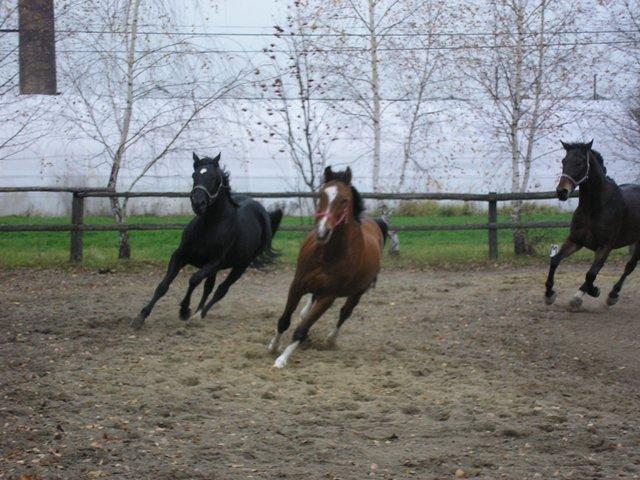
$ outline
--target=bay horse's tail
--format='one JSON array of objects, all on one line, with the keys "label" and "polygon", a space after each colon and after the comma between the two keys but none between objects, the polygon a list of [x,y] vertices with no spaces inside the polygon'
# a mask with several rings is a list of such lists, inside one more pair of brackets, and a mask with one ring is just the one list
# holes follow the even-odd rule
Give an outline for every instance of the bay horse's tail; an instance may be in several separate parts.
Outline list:
[{"label": "bay horse's tail", "polygon": [[283,216],[283,210],[279,208],[268,212],[270,222],[271,234],[271,238],[263,250],[253,261],[251,267],[259,269],[269,265],[273,264],[280,254],[278,251],[272,248],[271,242],[279,227]]},{"label": "bay horse's tail", "polygon": [[375,221],[378,225],[382,232],[383,236],[383,246],[385,245],[389,235],[389,225],[387,222],[384,218],[381,217],[379,218],[374,219]]}]

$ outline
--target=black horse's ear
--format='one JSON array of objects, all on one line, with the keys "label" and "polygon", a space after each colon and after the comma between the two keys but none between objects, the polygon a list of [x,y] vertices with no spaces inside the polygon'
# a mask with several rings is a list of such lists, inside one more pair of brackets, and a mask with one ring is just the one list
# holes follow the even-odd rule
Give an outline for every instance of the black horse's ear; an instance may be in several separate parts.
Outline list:
[{"label": "black horse's ear", "polygon": [[570,145],[561,140],[561,143],[564,149],[568,151],[570,149]]},{"label": "black horse's ear", "polygon": [[194,151],[193,153],[193,159],[194,165],[193,163],[194,170],[197,169],[198,165],[200,161],[200,159]]},{"label": "black horse's ear", "polygon": [[221,156],[221,151],[213,160],[214,163],[219,163]]},{"label": "black horse's ear", "polygon": [[331,166],[327,166],[324,171],[324,182],[326,183],[330,181],[334,178],[333,172],[331,168]]},{"label": "black horse's ear", "polygon": [[585,147],[587,151],[591,150],[593,143],[593,139],[585,145]]},{"label": "black horse's ear", "polygon": [[352,172],[349,166],[346,170],[345,173],[345,182],[348,186],[349,185],[351,184],[352,176]]}]

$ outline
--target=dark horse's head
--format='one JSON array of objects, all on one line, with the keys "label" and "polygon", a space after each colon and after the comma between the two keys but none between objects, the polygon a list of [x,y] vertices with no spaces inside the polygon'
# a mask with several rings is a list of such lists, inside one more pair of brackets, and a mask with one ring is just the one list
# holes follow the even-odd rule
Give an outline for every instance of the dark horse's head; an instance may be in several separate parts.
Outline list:
[{"label": "dark horse's head", "polygon": [[345,170],[334,172],[329,165],[324,171],[324,182],[319,191],[320,197],[316,217],[316,239],[321,243],[327,243],[333,232],[339,225],[354,221],[360,222],[360,216],[365,207],[358,191],[351,185],[352,173],[349,167]]},{"label": "dark horse's head", "polygon": [[205,157],[201,159],[193,152],[193,165],[194,171],[192,175],[193,179],[193,186],[190,197],[193,211],[198,215],[202,215],[208,207],[214,204],[221,196],[225,194],[229,187],[228,182],[228,174],[220,167],[219,163],[221,154],[219,154],[214,158]]},{"label": "dark horse's head", "polygon": [[566,143],[561,141],[563,147],[566,153],[562,163],[563,168],[560,180],[557,186],[556,191],[558,198],[562,201],[566,201],[572,192],[589,178],[590,168],[590,162],[589,158],[593,142],[593,140],[588,143]]}]

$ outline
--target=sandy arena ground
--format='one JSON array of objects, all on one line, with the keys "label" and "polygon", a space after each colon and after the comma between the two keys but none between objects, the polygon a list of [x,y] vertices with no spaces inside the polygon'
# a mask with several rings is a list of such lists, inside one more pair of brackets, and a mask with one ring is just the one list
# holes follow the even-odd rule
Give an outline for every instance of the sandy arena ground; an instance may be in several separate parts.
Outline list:
[{"label": "sandy arena ground", "polygon": [[[618,305],[607,311],[602,299],[587,299],[583,312],[571,314],[565,306],[583,279],[586,266],[564,266],[557,277],[558,303],[548,308],[542,299],[546,269],[501,267],[468,272],[386,270],[381,273],[377,289],[367,294],[344,329],[337,350],[325,349],[325,337],[337,320],[338,303],[313,328],[309,348],[296,351],[285,371],[274,370],[266,347],[282,309],[292,271],[249,272],[204,321],[179,321],[178,305],[189,276],[183,272],[140,331],[132,331],[127,323],[147,301],[162,273],[154,268],[131,274],[72,273],[30,270],[0,270],[0,478],[18,479],[343,479],[421,479],[472,478],[545,479],[640,478],[640,270],[628,280]],[[597,281],[605,297],[623,267],[610,263]]]}]

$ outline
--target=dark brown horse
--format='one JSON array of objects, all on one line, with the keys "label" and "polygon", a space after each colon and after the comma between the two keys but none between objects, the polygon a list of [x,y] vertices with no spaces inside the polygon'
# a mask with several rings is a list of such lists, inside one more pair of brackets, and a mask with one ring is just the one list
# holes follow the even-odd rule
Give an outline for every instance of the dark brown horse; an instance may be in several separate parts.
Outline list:
[{"label": "dark brown horse", "polygon": [[558,252],[552,256],[546,285],[545,302],[552,305],[557,296],[553,289],[555,271],[562,260],[584,247],[595,252],[595,258],[583,284],[570,302],[571,308],[578,309],[585,294],[597,298],[601,292],[594,284],[597,275],[612,250],[630,245],[634,246],[631,258],[626,265],[624,272],[609,294],[607,304],[612,307],[618,300],[620,291],[625,279],[635,268],[640,257],[640,185],[632,184],[617,185],[613,180],[606,176],[606,170],[601,154],[591,149],[593,141],[586,144],[578,143],[569,144],[562,142],[566,155],[562,162],[563,166],[562,176],[556,190],[559,199],[565,202],[574,189],[579,188],[579,204],[573,215],[570,234]]},{"label": "dark brown horse", "polygon": [[315,229],[304,240],[299,254],[295,276],[290,286],[286,307],[278,322],[277,331],[269,346],[271,353],[277,352],[282,334],[289,328],[292,315],[304,295],[311,294],[308,304],[301,312],[302,321],[293,334],[293,341],[275,361],[275,368],[283,368],[291,354],[307,336],[310,328],[331,306],[337,297],[348,297],[341,309],[337,325],[328,338],[329,344],[334,344],[340,329],[358,303],[362,295],[375,283],[380,267],[381,254],[387,234],[387,226],[384,221],[361,218],[363,203],[358,191],[351,185],[352,174],[350,168],[340,172],[334,172],[328,166],[324,173],[324,183],[321,188]]}]

